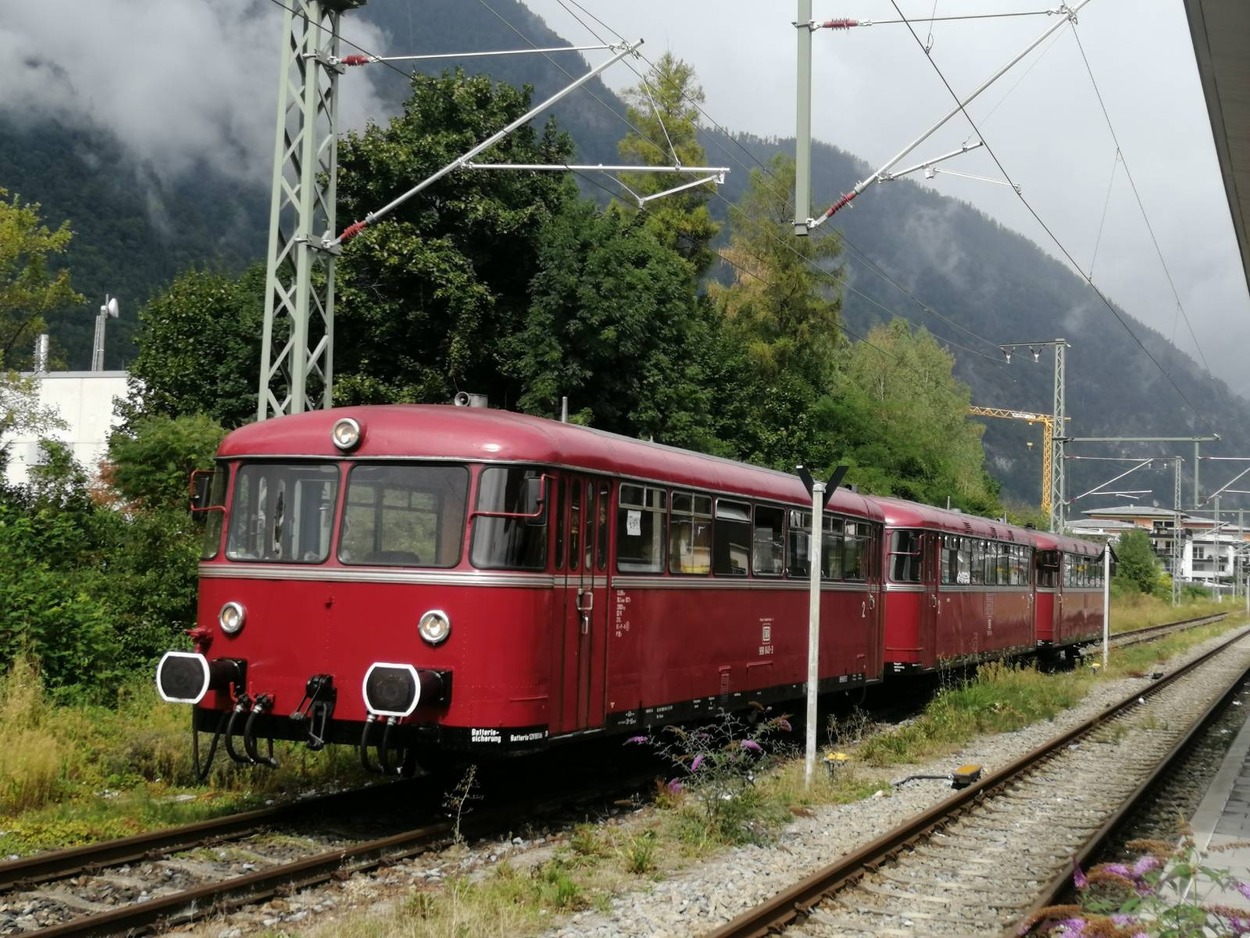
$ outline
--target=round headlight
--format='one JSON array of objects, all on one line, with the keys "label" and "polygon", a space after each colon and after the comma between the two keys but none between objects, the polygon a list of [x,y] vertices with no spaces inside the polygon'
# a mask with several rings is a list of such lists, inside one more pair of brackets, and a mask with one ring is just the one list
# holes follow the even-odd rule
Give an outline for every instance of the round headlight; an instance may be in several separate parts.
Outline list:
[{"label": "round headlight", "polygon": [[228,602],[220,609],[218,620],[221,627],[224,632],[231,635],[238,633],[244,625],[246,615],[244,607],[239,602]]},{"label": "round headlight", "polygon": [[359,424],[354,418],[340,418],[332,427],[332,441],[338,449],[345,452],[353,449],[360,443],[362,432]]},{"label": "round headlight", "polygon": [[419,621],[418,632],[425,641],[432,645],[436,645],[446,640],[450,631],[450,622],[448,617],[442,610],[432,610],[425,613]]}]

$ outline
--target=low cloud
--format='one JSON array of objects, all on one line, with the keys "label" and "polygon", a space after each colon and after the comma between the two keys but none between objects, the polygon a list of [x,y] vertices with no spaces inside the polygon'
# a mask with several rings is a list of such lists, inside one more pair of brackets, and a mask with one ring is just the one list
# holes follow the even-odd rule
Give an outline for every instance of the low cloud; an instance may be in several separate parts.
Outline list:
[{"label": "low cloud", "polygon": [[[55,119],[71,125],[104,129],[115,134],[125,147],[162,177],[171,178],[204,164],[235,178],[267,181],[271,174],[283,9],[271,0],[55,0],[9,4],[0,23],[0,60],[9,63],[0,110],[27,120]],[[352,70],[340,80],[340,129],[362,125],[379,107],[365,70]],[[362,22],[351,22],[349,36],[363,45],[378,49],[381,37]]]}]

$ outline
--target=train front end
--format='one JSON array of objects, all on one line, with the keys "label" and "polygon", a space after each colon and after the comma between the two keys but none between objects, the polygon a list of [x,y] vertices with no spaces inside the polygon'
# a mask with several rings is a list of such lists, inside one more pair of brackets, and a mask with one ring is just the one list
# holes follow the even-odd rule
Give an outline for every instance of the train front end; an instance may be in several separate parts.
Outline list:
[{"label": "train front end", "polygon": [[[525,569],[525,558],[546,538],[543,474],[531,468],[482,463],[507,448],[485,434],[472,452],[435,408],[356,408],[287,417],[243,428],[227,437],[197,510],[207,512],[193,649],[167,652],[157,667],[156,684],[163,700],[193,705],[198,772],[205,776],[218,742],[237,763],[274,763],[273,740],[303,741],[316,750],[327,744],[354,744],[367,768],[385,772],[413,772],[420,761],[455,750],[532,748],[547,740],[549,656],[542,653],[551,590]],[[214,733],[210,754],[200,763],[199,733]]]}]

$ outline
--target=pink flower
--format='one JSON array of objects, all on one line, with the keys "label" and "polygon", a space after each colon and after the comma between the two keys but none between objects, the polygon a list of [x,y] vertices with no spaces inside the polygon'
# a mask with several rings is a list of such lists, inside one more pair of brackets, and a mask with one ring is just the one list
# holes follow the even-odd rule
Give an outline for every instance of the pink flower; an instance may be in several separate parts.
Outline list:
[{"label": "pink flower", "polygon": [[1073,864],[1073,882],[1075,887],[1079,890],[1084,890],[1088,888],[1089,882],[1087,877],[1074,859]]},{"label": "pink flower", "polygon": [[691,763],[690,768],[691,772],[697,771],[703,763],[705,759],[705,755],[701,753],[696,755]]},{"label": "pink flower", "polygon": [[[1145,855],[1138,859],[1132,869],[1132,874],[1134,878],[1140,878],[1144,876],[1149,872],[1159,867],[1161,863],[1159,859],[1152,855]],[[1249,894],[1246,898],[1250,898]]]},{"label": "pink flower", "polygon": [[648,737],[644,735],[638,735],[629,738],[624,742],[627,744],[642,744],[648,742]]},{"label": "pink flower", "polygon": [[1246,898],[1250,900],[1250,883],[1247,883],[1238,881],[1236,885],[1237,890]]},{"label": "pink flower", "polygon": [[671,795],[680,795],[681,793],[682,785],[680,780],[674,778],[669,780],[668,787],[668,793]]},{"label": "pink flower", "polygon": [[789,721],[783,718],[778,721],[778,727],[782,730],[786,732],[792,731],[792,727]]},{"label": "pink flower", "polygon": [[754,752],[762,752],[762,748],[756,741],[747,739],[740,741],[741,748]]}]

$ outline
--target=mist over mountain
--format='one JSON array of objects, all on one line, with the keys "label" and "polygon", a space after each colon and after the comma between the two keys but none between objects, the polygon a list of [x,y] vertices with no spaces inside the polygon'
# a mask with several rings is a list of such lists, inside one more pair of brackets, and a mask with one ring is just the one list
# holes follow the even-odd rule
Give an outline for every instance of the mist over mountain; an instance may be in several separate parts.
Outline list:
[{"label": "mist over mountain", "polygon": [[[106,293],[121,297],[123,318],[109,327],[105,367],[123,367],[132,355],[135,311],[180,271],[193,264],[236,270],[264,256],[269,210],[269,178],[282,12],[269,2],[230,0],[210,16],[181,1],[164,5],[168,16],[185,9],[201,84],[219,81],[204,75],[204,48],[231,43],[250,59],[211,94],[182,83],[187,64],[168,54],[149,67],[147,86],[167,89],[148,104],[130,79],[120,86],[101,68],[75,73],[59,56],[104,57],[104,40],[92,47],[50,45],[37,57],[19,55],[15,91],[0,101],[0,187],[39,203],[50,226],[68,219],[77,234],[66,262],[88,303],[51,319],[55,351],[66,368],[88,368],[95,314]],[[976,404],[1049,414],[1053,398],[1053,356],[1046,348],[1036,364],[1024,351],[1007,364],[998,344],[1067,339],[1066,400],[1069,436],[1203,436],[1219,433],[1223,442],[1202,446],[1203,455],[1243,455],[1250,440],[1248,406],[1155,331],[1119,311],[1119,318],[1081,279],[1027,240],[970,206],[904,180],[874,187],[827,225],[843,233],[844,319],[852,336],[899,315],[923,326],[948,345]],[[491,7],[454,0],[426,0],[419,12],[402,0],[373,0],[344,16],[344,34],[372,51],[393,55],[556,46],[565,43],[519,2],[492,0]],[[622,101],[596,78],[556,106],[556,115],[586,163],[619,162],[617,143],[627,131]],[[987,463],[1012,500],[1036,504],[1041,490],[1041,429],[1019,421],[986,419]],[[577,52],[423,63],[428,72],[459,65],[513,84],[531,84],[538,102],[586,70]],[[794,143],[704,129],[709,164],[732,168],[710,207],[721,221],[745,189],[750,170]],[[397,113],[409,84],[399,70],[379,65],[350,71],[342,79],[353,127]],[[813,190],[818,207],[849,189],[872,167],[823,142],[813,151]],[[1071,452],[1093,456],[1174,454],[1186,457],[1185,502],[1190,503],[1193,445],[1072,446]],[[1070,498],[1125,470],[1129,463],[1073,462],[1068,485]],[[18,47],[11,37],[42,36],[48,20],[25,9],[15,21],[0,25],[0,49]],[[1172,467],[1137,475],[1127,488],[1154,490],[1146,499],[1171,507]],[[602,199],[616,189],[601,176],[583,188]],[[1091,497],[1072,506],[1073,515],[1110,500]],[[1203,467],[1204,488],[1228,480]],[[50,18],[65,0],[37,6]]]}]

